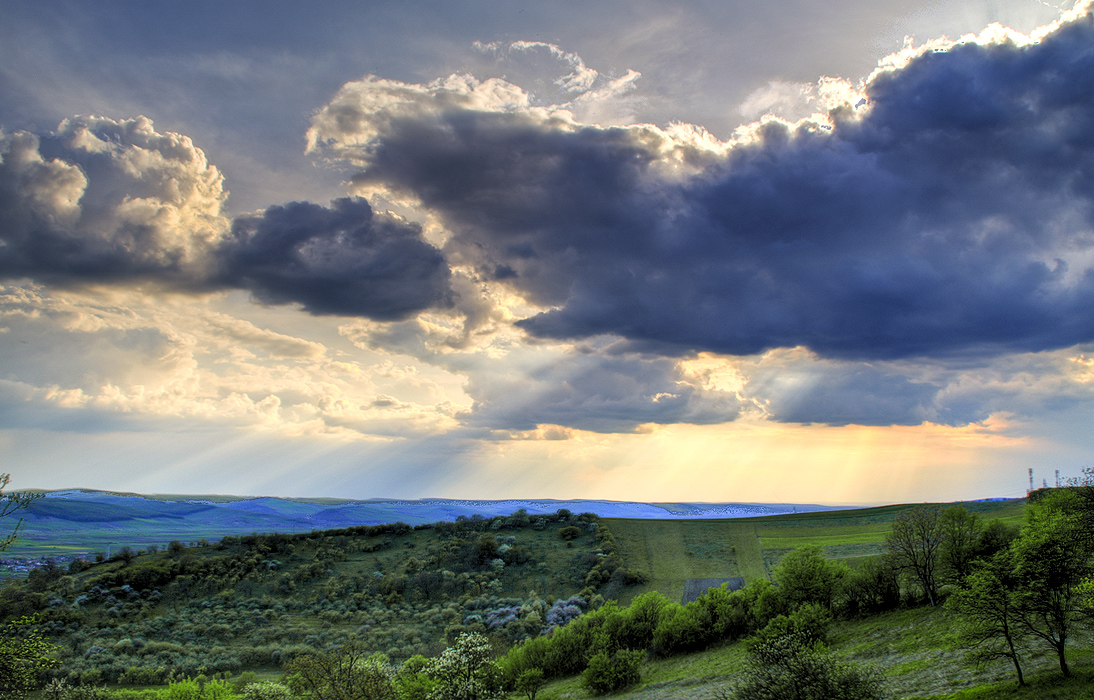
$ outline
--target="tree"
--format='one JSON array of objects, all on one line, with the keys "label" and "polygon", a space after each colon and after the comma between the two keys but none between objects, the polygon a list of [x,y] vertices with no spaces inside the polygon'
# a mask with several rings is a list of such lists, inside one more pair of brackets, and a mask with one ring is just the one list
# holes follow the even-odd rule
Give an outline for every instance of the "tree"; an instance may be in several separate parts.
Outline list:
[{"label": "tree", "polygon": [[54,646],[45,641],[40,632],[33,627],[35,620],[30,617],[23,617],[0,626],[0,694],[21,697],[38,687],[40,672],[57,665],[56,661],[48,656],[55,650]]},{"label": "tree", "polygon": [[[17,511],[28,508],[34,502],[45,494],[27,492],[3,493],[10,480],[10,474],[3,472],[0,476],[0,517],[8,516]],[[10,534],[0,539],[0,551],[7,549],[15,540],[23,522],[20,518]]]},{"label": "tree", "polygon": [[1023,640],[1028,636],[1028,631],[1022,625],[1019,613],[1019,582],[1015,574],[1013,559],[1009,551],[1000,551],[989,561],[980,563],[962,582],[945,604],[948,609],[962,616],[964,623],[959,629],[958,639],[972,650],[967,655],[968,660],[978,665],[996,659],[1007,659],[1014,665],[1019,686],[1025,685],[1019,654]]},{"label": "tree", "polygon": [[1086,610],[1081,586],[1091,573],[1091,558],[1080,515],[1079,497],[1073,491],[1057,490],[1028,507],[1026,525],[1012,545],[1015,562],[1015,571],[1021,590],[1018,609],[1022,624],[1030,634],[1046,643],[1057,655],[1063,676],[1071,676],[1066,659],[1066,643]]},{"label": "tree", "polygon": [[332,651],[298,657],[289,664],[286,670],[286,683],[296,695],[305,695],[318,700],[393,700],[396,696],[394,678],[395,672],[383,655],[372,653],[358,642],[351,642]]},{"label": "tree", "polygon": [[[33,626],[34,618],[24,617],[5,623],[0,629],[0,693],[20,698],[37,687],[40,671],[56,666],[57,662],[48,656],[56,649],[47,642]],[[7,516],[18,510],[25,509],[44,494],[22,493],[2,493],[10,480],[10,474],[0,474],[0,517]],[[8,536],[0,538],[0,551],[4,550],[14,542],[22,522],[21,518]]]},{"label": "tree", "polygon": [[903,512],[897,517],[886,540],[889,552],[895,565],[901,569],[910,572],[933,607],[937,599],[937,572],[939,561],[939,553],[943,540],[941,521],[941,510],[936,506],[921,506]]},{"label": "tree", "polygon": [[970,512],[962,506],[958,505],[944,509],[940,516],[940,525],[942,536],[942,542],[939,552],[941,573],[947,582],[958,583],[970,574],[978,553],[978,548],[984,528],[978,515]]},{"label": "tree", "polygon": [[890,555],[868,558],[851,571],[844,584],[844,600],[847,612],[851,615],[892,609],[898,606],[900,601],[900,588],[897,571],[892,564]]},{"label": "tree", "polygon": [[847,573],[846,567],[836,562],[827,561],[820,546],[808,545],[793,550],[785,555],[773,572],[773,576],[790,611],[804,604],[814,603],[822,606],[831,611],[836,598],[841,592]]},{"label": "tree", "polygon": [[517,677],[514,690],[523,695],[529,700],[535,700],[539,690],[544,683],[544,674],[541,668],[532,668],[524,671]]},{"label": "tree", "polygon": [[454,645],[446,649],[426,667],[426,673],[438,681],[438,685],[429,695],[430,700],[493,700],[503,697],[500,687],[500,673],[492,660],[493,650],[488,639],[480,633],[463,633],[457,639]]}]

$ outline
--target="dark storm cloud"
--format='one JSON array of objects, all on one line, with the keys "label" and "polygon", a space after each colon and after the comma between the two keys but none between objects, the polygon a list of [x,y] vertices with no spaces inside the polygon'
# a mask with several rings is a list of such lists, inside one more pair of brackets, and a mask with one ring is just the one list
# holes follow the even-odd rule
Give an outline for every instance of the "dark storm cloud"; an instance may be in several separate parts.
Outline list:
[{"label": "dark storm cloud", "polygon": [[440,251],[423,240],[418,226],[384,215],[375,215],[366,201],[359,199],[338,199],[330,208],[299,202],[269,208],[260,216],[236,218],[230,236],[218,246],[216,254],[221,270],[216,280],[226,285],[247,289],[259,300],[269,304],[300,303],[310,313],[361,316],[379,320],[402,320],[426,308],[451,305],[450,271]]},{"label": "dark storm cloud", "polygon": [[[348,85],[329,109],[357,133],[326,127],[319,139],[332,153],[363,165],[355,182],[409,192],[442,216],[455,234],[446,251],[552,309],[519,323],[534,336],[574,339],[604,333],[684,351],[696,349],[743,355],[775,347],[805,346],[826,357],[883,358],[1047,350],[1094,339],[1094,212],[1094,30],[1089,13],[1030,45],[969,43],[917,56],[905,66],[876,74],[866,86],[867,108],[836,110],[830,128],[766,123],[757,138],[720,155],[675,140],[671,133],[646,127],[606,128],[559,123],[534,112],[461,106],[434,87],[417,91],[418,102],[436,98],[430,108],[401,108],[353,97]],[[689,176],[667,176],[669,149],[694,168]]]},{"label": "dark storm cloud", "polygon": [[441,252],[422,238],[420,227],[386,214],[376,214],[363,199],[339,199],[329,207],[296,202],[230,221],[221,212],[226,195],[221,174],[185,135],[156,132],[147,118],[121,121],[95,117],[66,120],[55,132],[42,136],[21,132],[7,136],[0,133],[0,278],[27,277],[57,285],[151,283],[197,292],[236,288],[248,290],[264,304],[298,303],[314,314],[342,314],[382,320],[402,320],[426,308],[450,306],[449,268]]}]

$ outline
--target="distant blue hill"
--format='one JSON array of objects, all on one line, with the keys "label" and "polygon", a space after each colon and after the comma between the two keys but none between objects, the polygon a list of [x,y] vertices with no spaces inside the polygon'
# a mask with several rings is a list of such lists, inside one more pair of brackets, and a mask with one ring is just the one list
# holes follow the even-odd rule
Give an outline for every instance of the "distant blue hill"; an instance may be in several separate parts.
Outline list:
[{"label": "distant blue hill", "polygon": [[294,533],[396,522],[413,525],[477,517],[488,518],[525,509],[531,516],[567,509],[575,513],[591,512],[607,518],[676,519],[749,517],[837,509],[841,507],[795,504],[726,503],[645,503],[599,500],[562,500],[542,499],[478,500],[432,499],[410,500],[377,499],[357,500],[259,497],[249,498],[218,495],[142,495],[89,490],[49,491],[22,513],[23,525],[16,544],[2,555],[9,560],[27,560],[50,556],[68,557],[115,550],[122,546],[142,548],[175,540],[186,542],[256,533]]},{"label": "distant blue hill", "polygon": [[555,500],[551,499],[469,500],[441,499],[400,500],[380,499],[355,500],[259,497],[144,495],[87,490],[49,491],[25,513],[26,527],[31,527],[37,522],[50,519],[77,522],[103,522],[136,519],[196,519],[206,523],[225,522],[243,528],[247,522],[263,528],[279,522],[287,526],[323,529],[401,521],[412,525],[466,517],[508,515],[522,508],[532,515],[551,513],[564,508],[574,512],[591,512],[603,517],[653,519],[751,517],[786,513],[836,510],[847,507],[801,504],[719,503],[649,503],[597,500]]}]

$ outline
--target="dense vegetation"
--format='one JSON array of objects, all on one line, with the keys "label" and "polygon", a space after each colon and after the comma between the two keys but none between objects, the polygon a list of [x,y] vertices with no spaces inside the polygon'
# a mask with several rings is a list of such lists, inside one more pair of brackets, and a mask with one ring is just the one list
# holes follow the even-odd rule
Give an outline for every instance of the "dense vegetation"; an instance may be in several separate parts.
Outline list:
[{"label": "dense vegetation", "polygon": [[[639,593],[647,575],[628,570],[612,532],[596,516],[562,511],[548,517],[511,516],[415,526],[400,524],[295,535],[259,535],[137,553],[124,550],[110,560],[43,567],[0,592],[1,619],[33,618],[58,665],[37,670],[57,700],[77,700],[100,684],[143,686],[175,681],[147,700],[224,700],[242,693],[248,700],[501,697],[508,693],[535,700],[538,693],[567,696],[621,692],[670,660],[715,653],[724,658],[716,695],[744,699],[838,697],[850,700],[887,697],[893,676],[923,669],[922,655],[902,641],[907,662],[894,670],[851,662],[843,631],[877,619],[880,630],[913,610],[935,640],[976,666],[1005,662],[1015,671],[1012,686],[1028,682],[1023,669],[1035,666],[1034,684],[1044,688],[1045,654],[1052,655],[1065,686],[1074,672],[1076,639],[1088,649],[1094,550],[1094,485],[1086,483],[1033,498],[1022,531],[1002,521],[987,521],[964,507],[904,507],[889,518],[882,555],[856,559],[853,566],[827,558],[823,547],[810,543],[782,553],[769,578],[755,575],[741,591],[714,588],[685,606],[654,590]],[[893,655],[893,648],[874,643],[875,653]],[[255,671],[281,681],[256,683]],[[214,680],[235,677],[235,685]]]},{"label": "dense vegetation", "polygon": [[283,668],[294,659],[354,641],[400,662],[416,654],[437,655],[462,632],[487,632],[501,644],[509,644],[565,622],[643,577],[622,568],[608,533],[591,514],[576,515],[563,510],[553,515],[532,517],[519,511],[511,516],[414,526],[399,523],[295,535],[254,535],[186,546],[176,541],[162,551],[123,551],[98,563],[77,561],[64,568],[47,564],[0,591],[0,620],[33,615],[48,639],[55,641],[60,666],[46,674],[72,683],[143,685],[168,677]]}]

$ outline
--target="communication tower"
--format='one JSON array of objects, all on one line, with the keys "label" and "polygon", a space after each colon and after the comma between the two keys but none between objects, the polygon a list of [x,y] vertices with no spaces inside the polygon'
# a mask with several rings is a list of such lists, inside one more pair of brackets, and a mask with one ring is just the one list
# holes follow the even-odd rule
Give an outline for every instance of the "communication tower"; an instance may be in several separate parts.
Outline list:
[{"label": "communication tower", "polygon": [[1059,469],[1055,469],[1055,486],[1056,488],[1060,488],[1060,473]]},{"label": "communication tower", "polygon": [[1032,492],[1034,488],[1033,473],[1033,469],[1029,467],[1028,471],[1029,475],[1029,488],[1027,491],[1027,497]]}]

